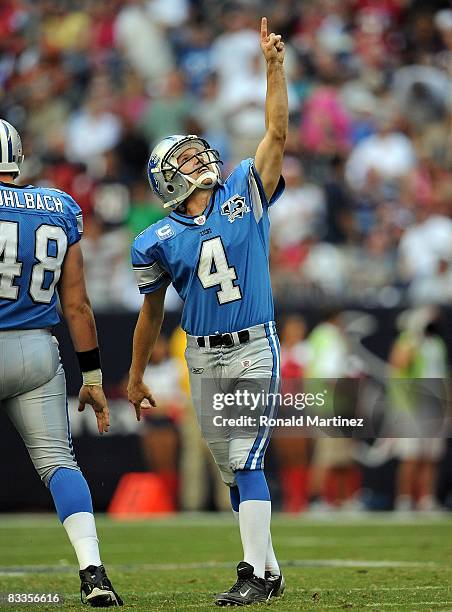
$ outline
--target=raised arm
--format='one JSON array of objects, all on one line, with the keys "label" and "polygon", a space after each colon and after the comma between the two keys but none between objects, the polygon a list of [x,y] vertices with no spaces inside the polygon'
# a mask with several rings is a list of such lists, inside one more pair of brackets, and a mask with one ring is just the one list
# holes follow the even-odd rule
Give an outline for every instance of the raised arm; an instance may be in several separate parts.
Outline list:
[{"label": "raised arm", "polygon": [[107,432],[109,427],[109,414],[108,407],[102,387],[102,375],[100,367],[100,357],[98,347],[96,327],[93,313],[86,290],[83,268],[83,259],[80,244],[77,242],[69,247],[65,257],[58,290],[62,311],[67,324],[82,372],[83,382],[79,395],[79,412],[83,411],[86,404],[90,404],[95,412],[99,433]]},{"label": "raised arm", "polygon": [[266,134],[257,149],[255,157],[255,167],[262,181],[265,193],[269,201],[276,188],[281,174],[284,149],[288,128],[288,102],[287,89],[284,66],[284,45],[280,36],[273,33],[267,34],[267,20],[264,16],[261,21],[261,48],[267,64],[267,88],[265,114]]},{"label": "raised arm", "polygon": [[133,349],[132,362],[129,373],[128,392],[128,398],[135,408],[137,420],[140,420],[142,409],[147,409],[156,405],[149,388],[143,383],[143,376],[145,369],[149,362],[150,357],[156,341],[160,332],[164,314],[164,302],[167,286],[163,286],[155,292],[146,294],[144,300],[138,319],[133,338]]}]

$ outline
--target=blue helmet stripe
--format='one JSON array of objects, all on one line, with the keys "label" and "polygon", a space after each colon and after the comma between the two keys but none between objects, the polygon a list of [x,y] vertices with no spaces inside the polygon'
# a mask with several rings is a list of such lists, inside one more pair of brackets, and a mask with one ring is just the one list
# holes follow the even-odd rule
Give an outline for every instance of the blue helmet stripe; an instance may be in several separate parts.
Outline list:
[{"label": "blue helmet stripe", "polygon": [[9,163],[13,162],[12,140],[10,131],[6,122],[1,120],[1,124],[4,133],[1,136],[0,158],[0,162],[5,163]]},{"label": "blue helmet stripe", "polygon": [[12,141],[11,135],[7,125],[6,123],[3,123],[5,130],[7,138],[8,152],[8,160],[6,160],[10,163],[13,162]]}]

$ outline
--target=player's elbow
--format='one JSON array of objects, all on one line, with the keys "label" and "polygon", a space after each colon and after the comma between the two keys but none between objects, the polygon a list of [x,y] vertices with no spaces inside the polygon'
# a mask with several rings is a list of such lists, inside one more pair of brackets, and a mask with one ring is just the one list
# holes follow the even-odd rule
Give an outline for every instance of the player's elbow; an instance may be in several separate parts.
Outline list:
[{"label": "player's elbow", "polygon": [[269,140],[272,147],[273,148],[280,150],[281,154],[283,153],[288,133],[288,127],[283,121],[280,125],[270,125],[267,131],[267,136]]}]

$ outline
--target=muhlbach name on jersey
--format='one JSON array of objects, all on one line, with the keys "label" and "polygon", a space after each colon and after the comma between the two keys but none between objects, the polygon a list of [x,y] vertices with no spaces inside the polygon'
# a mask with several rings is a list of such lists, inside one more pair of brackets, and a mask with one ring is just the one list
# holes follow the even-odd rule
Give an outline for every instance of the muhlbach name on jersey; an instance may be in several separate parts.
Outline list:
[{"label": "muhlbach name on jersey", "polygon": [[39,193],[21,192],[10,190],[0,190],[0,207],[5,207],[19,209],[33,209],[51,212],[63,213],[63,204],[60,198],[49,195],[43,195]]}]

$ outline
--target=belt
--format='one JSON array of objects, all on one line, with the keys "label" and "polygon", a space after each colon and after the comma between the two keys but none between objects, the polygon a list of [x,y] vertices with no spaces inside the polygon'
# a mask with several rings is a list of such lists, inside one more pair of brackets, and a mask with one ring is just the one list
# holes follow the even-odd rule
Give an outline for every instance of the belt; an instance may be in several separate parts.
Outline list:
[{"label": "belt", "polygon": [[197,343],[200,348],[214,348],[222,346],[227,347],[231,347],[237,344],[244,344],[250,341],[250,336],[249,330],[242,330],[242,331],[230,333],[219,334],[208,336],[203,336],[197,337]]}]

